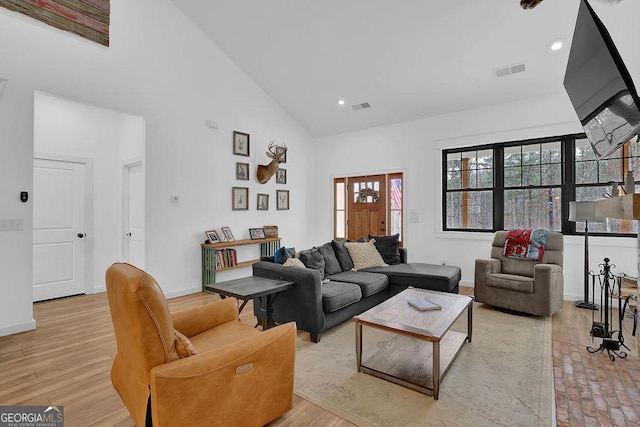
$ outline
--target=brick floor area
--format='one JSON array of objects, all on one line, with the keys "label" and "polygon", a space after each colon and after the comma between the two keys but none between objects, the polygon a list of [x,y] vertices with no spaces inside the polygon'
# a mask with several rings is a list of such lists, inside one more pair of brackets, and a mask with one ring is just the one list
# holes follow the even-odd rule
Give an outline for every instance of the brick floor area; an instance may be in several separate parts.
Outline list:
[{"label": "brick floor area", "polygon": [[584,346],[562,342],[553,341],[553,361],[557,422],[557,426],[627,426],[640,427],[640,361],[631,355],[625,359],[610,360],[606,352],[589,353]]}]

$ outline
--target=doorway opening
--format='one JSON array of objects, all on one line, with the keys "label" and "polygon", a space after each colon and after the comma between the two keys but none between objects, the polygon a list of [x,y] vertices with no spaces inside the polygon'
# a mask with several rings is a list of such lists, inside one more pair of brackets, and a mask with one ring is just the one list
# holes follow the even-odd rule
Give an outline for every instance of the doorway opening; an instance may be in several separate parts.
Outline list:
[{"label": "doorway opening", "polygon": [[386,235],[399,234],[400,243],[403,243],[403,172],[385,174],[334,178],[334,239],[347,239],[356,240],[363,236],[374,235]]},{"label": "doorway opening", "polygon": [[[34,92],[34,135],[33,242],[34,302],[78,294],[105,291],[104,272],[109,265],[117,261],[132,261],[133,251],[137,264],[144,264],[144,174],[145,121],[140,117],[76,102],[41,92]],[[137,165],[134,187],[137,199],[133,205],[128,198],[125,204],[125,180],[123,170],[132,163]],[[135,250],[125,253],[126,235],[123,231],[125,223],[131,223],[130,211],[134,211],[138,238]],[[125,213],[129,215],[125,222]]]}]

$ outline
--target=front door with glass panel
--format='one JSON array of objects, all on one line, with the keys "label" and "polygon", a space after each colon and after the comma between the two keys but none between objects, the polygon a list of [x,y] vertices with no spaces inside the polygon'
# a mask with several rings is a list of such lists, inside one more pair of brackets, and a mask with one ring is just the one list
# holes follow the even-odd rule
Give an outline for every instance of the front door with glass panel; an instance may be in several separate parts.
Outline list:
[{"label": "front door with glass panel", "polygon": [[385,175],[376,175],[348,179],[348,186],[349,190],[348,199],[348,238],[354,240],[370,234],[383,235],[387,234],[386,215],[386,179]]}]

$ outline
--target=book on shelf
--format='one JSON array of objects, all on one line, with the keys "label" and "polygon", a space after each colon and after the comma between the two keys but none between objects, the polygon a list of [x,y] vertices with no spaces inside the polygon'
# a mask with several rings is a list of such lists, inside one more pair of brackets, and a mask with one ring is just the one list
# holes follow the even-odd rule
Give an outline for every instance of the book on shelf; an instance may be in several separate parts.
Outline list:
[{"label": "book on shelf", "polygon": [[215,255],[215,268],[219,270],[233,267],[237,265],[236,249],[222,249],[220,250],[216,250]]},{"label": "book on shelf", "polygon": [[426,298],[416,298],[408,300],[408,304],[422,311],[438,310],[442,309],[442,307]]}]

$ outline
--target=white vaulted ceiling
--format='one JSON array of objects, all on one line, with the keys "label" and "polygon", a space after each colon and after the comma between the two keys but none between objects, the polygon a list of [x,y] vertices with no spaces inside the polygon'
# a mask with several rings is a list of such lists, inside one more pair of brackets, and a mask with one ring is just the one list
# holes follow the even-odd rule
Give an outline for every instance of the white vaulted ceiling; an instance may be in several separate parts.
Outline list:
[{"label": "white vaulted ceiling", "polygon": [[[518,0],[325,0],[171,0],[175,5],[248,75],[315,137],[319,137],[565,91],[562,83],[579,0],[546,0],[533,10],[522,10]],[[495,69],[525,63],[526,71],[500,78],[495,77]],[[557,39],[564,40],[565,47],[555,53],[548,48]],[[370,103],[371,108],[353,111],[352,104]],[[337,98],[345,99],[345,106],[337,106]]]}]

